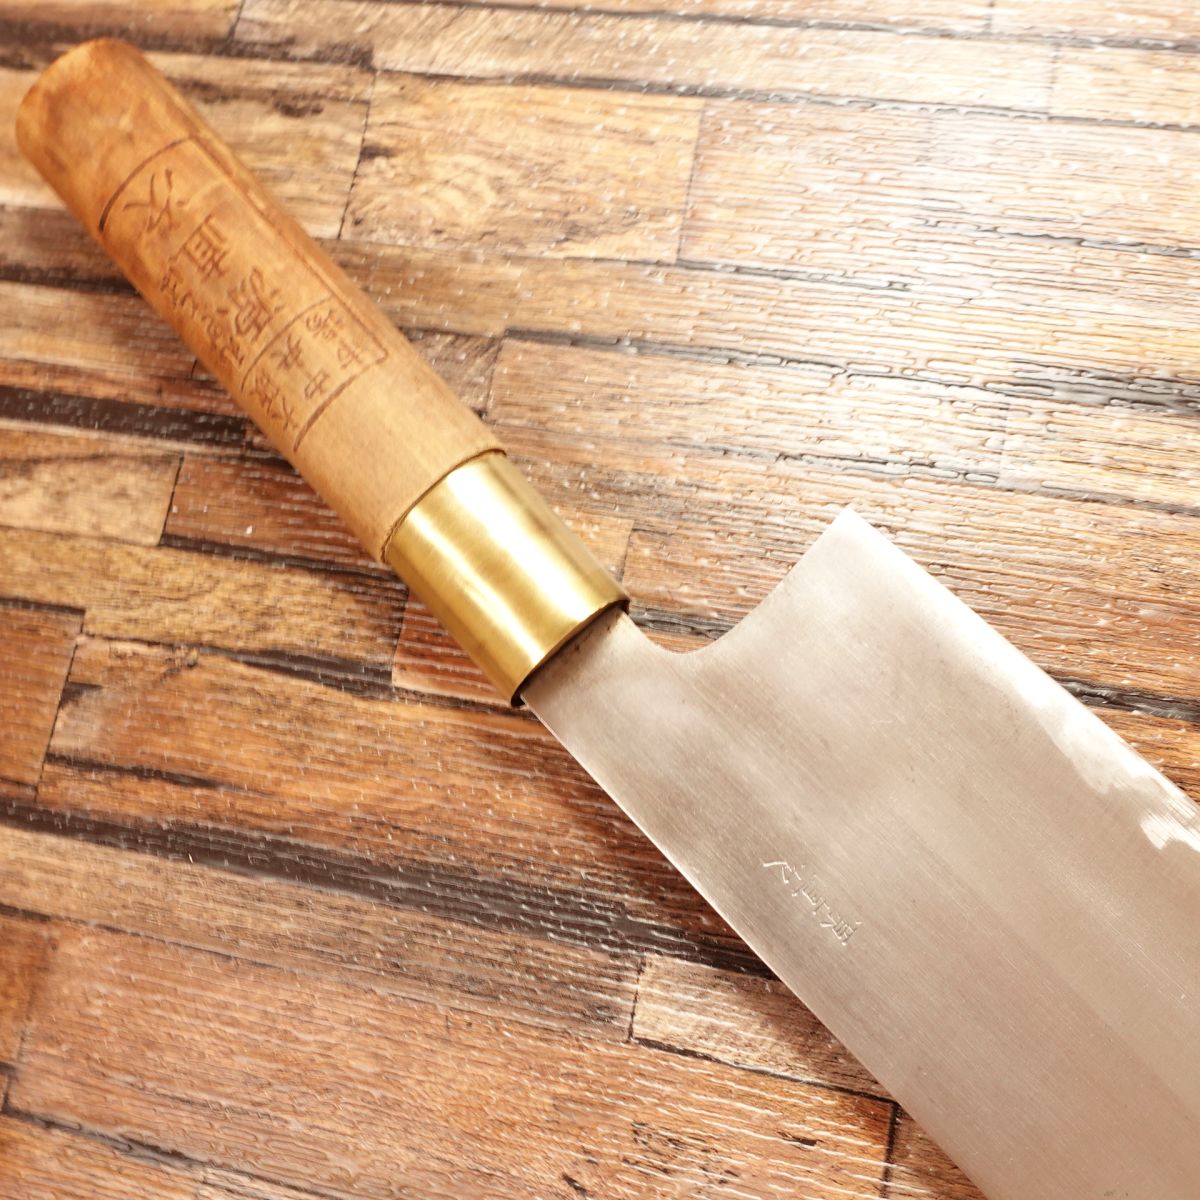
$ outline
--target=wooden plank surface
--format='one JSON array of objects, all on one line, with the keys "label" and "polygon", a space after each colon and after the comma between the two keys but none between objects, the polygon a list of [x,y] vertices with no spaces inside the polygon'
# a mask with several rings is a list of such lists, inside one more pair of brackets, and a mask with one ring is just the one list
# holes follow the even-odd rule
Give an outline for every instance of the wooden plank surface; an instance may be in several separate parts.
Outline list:
[{"label": "wooden plank surface", "polygon": [[594,90],[431,81],[413,76],[387,73],[376,83],[361,161],[347,211],[346,229],[360,239],[437,246],[470,244],[516,252],[658,260],[671,257],[677,247],[699,117],[699,102],[690,99],[627,95]]},{"label": "wooden plank surface", "polygon": [[[494,1188],[529,1197],[573,1186],[621,1198],[645,1195],[641,1177],[665,1164],[674,1177],[672,1187],[704,1188],[713,1199],[788,1186],[797,1196],[817,1197],[853,1184],[862,1169],[877,1170],[890,1128],[889,1106],[879,1101],[749,1076],[722,1066],[627,1045],[557,1037],[483,1016],[452,1014],[427,1003],[386,999],[371,990],[120,935],[73,931],[60,933],[28,1025],[24,1071],[13,1081],[12,1107],[34,1115],[48,1114],[233,1169],[249,1169],[340,1195],[369,1197],[397,1190],[433,1195],[490,1194]],[[411,1121],[414,1092],[425,1098],[426,1120]]]},{"label": "wooden plank surface", "polygon": [[0,1196],[5,1200],[194,1200],[197,1181],[186,1172],[137,1159],[95,1139],[66,1133],[6,1116],[0,1118],[0,1161],[5,1165],[0,1174]]},{"label": "wooden plank surface", "polygon": [[1142,41],[1175,44],[1192,42],[1200,33],[1200,15],[1190,6],[1178,4],[1173,0],[1064,0],[1053,5],[1046,5],[1037,0],[997,0],[992,9],[991,28],[1002,33],[1018,32],[1024,34],[1054,35],[1122,41]]},{"label": "wooden plank surface", "polygon": [[501,10],[431,7],[414,11],[357,0],[249,0],[238,23],[237,38],[260,48],[280,48],[291,54],[321,55],[320,30],[335,28],[378,67],[388,70],[492,78],[516,76],[657,85],[705,92],[737,90],[1035,109],[1047,106],[1053,65],[1053,49],[998,39],[987,44],[877,30],[728,23],[665,22],[652,17],[525,9]]},{"label": "wooden plank surface", "polygon": [[41,923],[0,916],[0,1064],[14,1064],[19,1057],[28,1013],[35,983],[40,973],[48,942],[46,928]]},{"label": "wooden plank surface", "polygon": [[[0,746],[0,781],[25,786],[37,785],[80,625],[79,613],[67,611],[41,611],[4,607],[0,629],[0,727],[5,731]],[[5,562],[9,559],[6,545]]]},{"label": "wooden plank surface", "polygon": [[527,714],[507,712],[421,606],[371,561],[145,307],[19,157],[10,127],[18,98],[54,51],[97,31],[140,42],[483,417],[632,594],[634,615],[655,638],[681,650],[720,634],[756,605],[841,505],[852,504],[955,589],[1193,795],[1200,794],[1200,275],[1196,260],[1197,13],[1179,0],[689,0],[398,5],[377,0],[52,0],[0,12],[0,747],[0,1199],[5,1200],[362,1200],[838,1197],[979,1200],[975,1191],[862,1067],[775,981]]}]

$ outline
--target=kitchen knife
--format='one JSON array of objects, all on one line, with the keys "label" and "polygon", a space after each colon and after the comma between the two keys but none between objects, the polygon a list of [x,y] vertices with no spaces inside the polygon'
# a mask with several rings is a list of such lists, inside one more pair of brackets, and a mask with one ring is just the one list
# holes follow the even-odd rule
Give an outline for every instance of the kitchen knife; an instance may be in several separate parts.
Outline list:
[{"label": "kitchen knife", "polygon": [[1191,802],[1066,692],[866,523],[849,512],[838,518],[762,605],[711,647],[676,655],[648,643],[625,613],[625,595],[513,468],[488,430],[455,399],[388,321],[284,212],[176,92],[131,46],[105,39],[78,47],[52,65],[25,98],[17,118],[20,145],[102,247],[375,555],[394,566],[509,699],[527,704],[738,932],[994,1200],[1195,1200],[1200,1194],[1200,818]]}]

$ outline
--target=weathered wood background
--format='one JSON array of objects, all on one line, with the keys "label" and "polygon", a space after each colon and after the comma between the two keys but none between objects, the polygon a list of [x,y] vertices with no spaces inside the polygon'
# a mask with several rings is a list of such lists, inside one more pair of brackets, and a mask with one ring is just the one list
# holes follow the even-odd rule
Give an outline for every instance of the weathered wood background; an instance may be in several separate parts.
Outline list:
[{"label": "weathered wood background", "polygon": [[84,35],[115,32],[143,45],[453,382],[627,584],[640,622],[680,648],[721,633],[758,602],[839,506],[853,502],[1196,795],[1200,785],[1200,7],[1175,0],[614,0],[598,12],[580,5],[271,0],[3,0],[0,13],[0,1190],[3,1200],[266,1200],[978,1197],[884,1093],[765,972],[529,717],[504,711],[399,584],[370,563],[78,230],[15,152],[11,114],[40,64]]}]

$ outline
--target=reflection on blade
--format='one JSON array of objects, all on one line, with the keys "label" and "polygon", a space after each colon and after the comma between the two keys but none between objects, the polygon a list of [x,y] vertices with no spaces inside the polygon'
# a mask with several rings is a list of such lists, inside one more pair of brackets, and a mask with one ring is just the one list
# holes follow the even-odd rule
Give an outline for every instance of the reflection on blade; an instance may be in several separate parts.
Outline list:
[{"label": "reflection on blade", "polygon": [[847,512],[824,534],[775,592],[733,632],[702,651],[677,656],[650,644],[626,616],[607,616],[535,677],[523,697],[562,742],[765,961],[925,1127],[993,1200],[1194,1200],[1200,1193],[1200,870],[1194,805],[1087,710],[867,524]]}]

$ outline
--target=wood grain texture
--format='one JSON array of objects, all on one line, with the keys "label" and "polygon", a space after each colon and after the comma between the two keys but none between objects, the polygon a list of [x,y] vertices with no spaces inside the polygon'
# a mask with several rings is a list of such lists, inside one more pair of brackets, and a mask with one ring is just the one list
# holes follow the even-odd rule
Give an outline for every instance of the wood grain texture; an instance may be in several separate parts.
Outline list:
[{"label": "wood grain texture", "polygon": [[[842,491],[846,480],[822,480],[821,501],[806,520],[816,528],[835,515],[838,496],[872,522],[897,529],[897,542],[1053,674],[1098,688],[1141,690],[1194,703],[1197,697],[1193,667],[1199,633],[1191,600],[1178,590],[1193,558],[1180,539],[1190,537],[1195,518],[1114,509],[1103,503],[1075,506],[1019,493],[1000,510],[986,489],[909,486],[863,477]],[[774,556],[761,534],[762,518],[745,509],[727,514],[724,570],[708,579],[695,572],[720,535],[648,531],[631,539],[625,581],[636,601],[652,611],[689,612],[700,632],[716,631],[751,607],[787,571],[787,555]],[[798,522],[816,473],[809,469],[780,478],[782,486],[758,495],[766,508],[787,502]],[[1061,571],[1076,574],[1082,581],[1074,587],[1063,584]],[[734,540],[745,547],[745,558],[734,551]],[[1148,638],[1157,649],[1145,652]]]},{"label": "wood grain texture", "polygon": [[[0,780],[23,785],[36,785],[80,626],[79,614],[71,612],[41,612],[7,607],[0,609],[0,726],[5,732],[0,744]],[[6,530],[0,543],[0,564],[7,565],[6,546],[11,535]]]},{"label": "wood grain texture", "polygon": [[[875,1101],[741,1077],[735,1070],[633,1047],[588,1044],[378,995],[373,991],[135,939],[81,931],[61,934],[29,1024],[25,1071],[14,1081],[10,1102],[16,1110],[85,1124],[229,1167],[255,1166],[269,1179],[310,1184],[349,1196],[373,1196],[390,1189],[447,1197],[502,1187],[514,1194],[571,1196],[575,1184],[616,1197],[677,1196],[682,1185],[720,1198],[787,1185],[795,1196],[816,1198],[855,1183],[857,1150],[869,1170],[888,1134],[888,1106]],[[415,1130],[407,1119],[415,1093],[433,1118]],[[310,1086],[315,1073],[340,1097],[335,1108]],[[175,1098],[203,1089],[203,1107]],[[632,1108],[623,1097],[632,1091],[643,1099]],[[356,1145],[353,1159],[343,1153],[348,1136]],[[590,1098],[582,1113],[574,1100],[581,1092]],[[578,1144],[586,1127],[591,1154]]]},{"label": "wood grain texture", "polygon": [[933,1195],[943,1200],[984,1200],[982,1195],[930,1140],[910,1118],[902,1115],[897,1125],[894,1146],[894,1165],[889,1181],[888,1194],[906,1200],[926,1200]]},{"label": "wood grain texture", "polygon": [[88,1138],[7,1117],[0,1117],[0,1197],[4,1200],[195,1200],[197,1176],[167,1164],[136,1160],[116,1148]]},{"label": "wood grain texture", "polygon": [[[257,47],[279,47],[291,54],[320,55],[322,30],[338,28],[344,41],[362,50],[379,69],[478,78],[530,77],[658,85],[707,91],[732,90],[878,98],[947,104],[1044,109],[1048,102],[1052,60],[1051,49],[1010,42],[979,43],[871,30],[710,22],[666,22],[650,17],[523,9],[508,11],[438,6],[416,11],[357,0],[249,0],[237,25],[237,38]],[[297,31],[308,28],[317,36],[311,41],[297,41]]]},{"label": "wood grain texture", "polygon": [[775,1075],[788,1076],[824,1086],[886,1099],[885,1091],[779,981],[650,955],[639,978],[632,1030],[636,1041],[699,1055]]},{"label": "wood grain texture", "polygon": [[273,455],[231,459],[189,455],[184,458],[164,532],[174,545],[202,544],[250,549],[262,553],[382,574],[387,570],[372,558],[343,523],[286,464]]},{"label": "wood grain texture", "polygon": [[1012,120],[994,115],[848,109],[809,104],[787,106],[724,102],[707,108],[682,249],[688,259],[834,272],[843,276],[947,270],[934,221],[955,225],[991,245],[1001,239],[1066,237],[1114,244],[1193,245],[1197,237],[1196,214],[1182,199],[1197,186],[1185,151],[1190,135],[1176,131]]},{"label": "wood grain texture", "polygon": [[175,642],[198,642],[244,652],[369,662],[390,662],[403,595],[400,585],[386,576],[371,581],[359,575],[345,576],[169,547],[143,547],[103,539],[16,529],[5,534],[0,552],[0,597],[54,606],[76,606],[86,610],[84,629],[89,632]]},{"label": "wood grain texture", "polygon": [[[602,1040],[623,1041],[629,1024],[638,971],[638,956],[572,948],[535,938],[427,914],[413,894],[354,891],[347,877],[297,852],[292,866],[299,881],[287,881],[255,870],[255,863],[219,865],[230,849],[215,843],[205,863],[199,844],[181,825],[168,825],[154,846],[150,829],[142,841],[126,834],[131,850],[20,828],[0,828],[0,843],[12,866],[0,876],[0,903],[60,922],[104,927],[270,965],[363,984],[383,994],[405,996],[461,1012],[490,1013],[511,1022],[557,1028]],[[0,923],[4,933],[3,1046],[0,1061],[13,1061],[43,943],[43,925],[13,920]],[[46,808],[102,814],[119,804],[110,797],[136,790],[136,781],[108,770],[49,763],[42,795]],[[120,841],[114,825],[93,827],[95,836]],[[47,825],[45,814],[25,812],[29,824]]]},{"label": "wood grain texture", "polygon": [[886,375],[859,374],[818,363],[781,364],[694,359],[661,353],[633,353],[506,338],[497,365],[489,416],[499,427],[572,432],[602,447],[614,440],[652,440],[658,445],[771,460],[789,456],[843,463],[877,463],[949,477],[996,475],[1006,441],[1008,406],[1003,397],[982,389]]},{"label": "wood grain texture", "polygon": [[[893,26],[909,29],[925,28],[963,32],[984,32],[988,23],[989,0],[683,0],[682,4],[667,0],[615,0],[605,7],[616,11],[647,12],[686,17],[713,15],[802,24],[827,22]],[[575,9],[590,7],[577,0],[553,0],[549,7]],[[517,0],[505,0],[506,5]]]},{"label": "wood grain texture", "polygon": [[[163,821],[194,829],[212,854],[248,835],[284,870],[314,849],[359,889],[383,888],[495,926],[613,948],[662,944],[699,954],[712,944],[735,944],[725,928],[533,720],[504,712],[485,713],[343,691],[208,654],[88,639],[75,652],[71,702],[61,712],[50,752],[64,758],[125,773],[121,787],[43,790],[40,801],[107,821],[152,830]],[[555,849],[533,855],[532,846]]]},{"label": "wood grain texture", "polygon": [[1196,12],[1174,0],[697,0],[399,5],[363,0],[53,0],[0,13],[0,1114],[2,1200],[385,1200],[799,1196],[979,1200],[979,1195],[526,716],[503,712],[469,663],[277,455],[18,157],[10,129],[17,100],[52,51],[95,31],[132,35],[461,394],[632,591],[635,615],[657,640],[683,650],[725,631],[764,596],[842,504],[854,504],[1060,678],[1187,791],[1200,796],[1200,611],[1196,606],[1200,361],[1194,165]]},{"label": "wood grain texture", "polygon": [[356,178],[345,227],[355,238],[436,246],[465,246],[565,256],[670,259],[676,251],[700,109],[696,100],[529,86],[477,85],[384,75],[377,82],[366,134],[367,151]]},{"label": "wood grain texture", "polygon": [[1113,706],[1099,710],[1103,720],[1158,769],[1162,771],[1194,798],[1200,790],[1200,738],[1195,723],[1178,717],[1157,717],[1142,711],[1132,711]]},{"label": "wood grain texture", "polygon": [[[0,127],[0,180],[0,201],[6,204],[51,207],[53,203],[53,192],[20,153],[16,142],[15,129],[11,121],[5,121]],[[7,113],[13,113],[34,78],[34,71],[0,68],[0,102]]]},{"label": "wood grain texture", "polygon": [[7,364],[48,364],[52,371],[65,368],[114,380],[119,387],[144,388],[148,379],[155,380],[155,397],[173,390],[172,383],[185,381],[192,373],[194,357],[162,322],[147,320],[145,303],[135,296],[116,296],[15,282],[0,282],[0,350]]},{"label": "wood grain texture", "polygon": [[[550,470],[534,471],[552,495],[568,497],[580,464],[596,459],[596,446],[603,446],[603,467],[590,471],[589,487],[606,493],[599,506],[652,505],[656,518],[640,524],[630,542],[624,577],[636,605],[676,621],[688,611],[695,630],[712,635],[752,609],[792,565],[797,547],[813,537],[841,505],[851,504],[865,517],[896,531],[897,540],[1048,669],[1101,686],[1141,688],[1171,696],[1197,697],[1188,681],[1200,634],[1186,584],[1192,557],[1183,547],[1194,534],[1194,516],[1115,505],[1093,497],[1080,504],[1027,487],[1041,479],[1027,426],[994,470],[1009,487],[990,484],[987,464],[967,461],[955,471],[950,436],[934,434],[947,457],[942,463],[899,443],[868,457],[870,418],[859,421],[859,461],[847,461],[834,436],[827,448],[820,415],[806,421],[804,442],[735,455],[736,431],[717,430],[715,444],[702,434],[699,449],[665,443],[629,414],[631,396],[653,396],[654,370],[679,371],[673,360],[613,354],[610,380],[640,383],[634,391],[597,389],[590,367],[575,375],[547,372],[542,390],[523,377],[521,425],[506,422],[504,402],[496,403],[497,426],[512,447],[534,462],[553,444],[557,461]],[[1075,488],[1082,477],[1099,494],[1119,469],[1122,417],[1101,412],[1079,414],[1079,426],[1100,427],[1086,442],[1098,457],[1078,466]],[[1007,446],[1004,407],[993,407],[992,452]],[[1155,627],[1153,655],[1138,663],[1148,621]],[[906,417],[887,405],[889,428],[899,435]],[[1177,427],[1190,445],[1195,422],[1181,415]],[[1050,607],[1043,581],[1049,576],[1060,581]],[[1156,493],[1168,501],[1175,481],[1169,479]],[[974,407],[967,432],[988,410]],[[575,447],[576,470],[567,469],[565,455]],[[1064,575],[1081,581],[1075,589],[1063,586]],[[1108,460],[1101,456],[1106,440],[1113,445]],[[1103,620],[1104,639],[1091,634]],[[776,537],[787,549],[772,553]],[[715,574],[698,568],[720,563]],[[737,414],[732,399],[723,411]]]},{"label": "wood grain texture", "polygon": [[136,39],[177,38],[218,39],[230,31],[237,12],[237,0],[136,0],[132,3],[110,0],[6,0],[3,17],[21,29],[21,37],[14,44],[26,39],[33,41],[50,36],[69,37],[81,30],[94,34],[101,31]]},{"label": "wood grain texture", "polygon": [[1063,48],[1057,60],[1051,112],[1100,119],[1193,127],[1200,121],[1200,87],[1193,72],[1181,68],[1179,56],[1165,52],[1116,49],[1085,50],[1073,48]]},{"label": "wood grain texture", "polygon": [[[1149,257],[1131,251],[1027,240],[1021,257],[998,265],[988,242],[981,237],[982,271],[972,267],[966,287],[953,285],[960,267],[950,266],[948,286],[924,290],[903,279],[894,285],[861,287],[785,273],[552,259],[392,247],[376,250],[348,243],[340,253],[398,321],[494,337],[511,329],[546,336],[716,352],[722,356],[850,367],[864,373],[927,377],[1007,393],[1070,397],[1076,403],[1194,407],[1195,340],[1179,322],[1195,304],[1190,265],[1169,255]],[[951,231],[947,244],[956,254],[958,241]]]},{"label": "wood grain texture", "polygon": [[14,428],[6,431],[0,449],[0,525],[107,538],[144,545],[154,545],[161,536],[179,467],[177,456],[148,450],[139,442]]},{"label": "wood grain texture", "polygon": [[0,1117],[0,1200],[311,1200],[313,1192],[302,1192],[227,1172],[173,1162],[143,1149],[136,1157],[117,1144],[109,1144],[66,1130],[12,1117]]},{"label": "wood grain texture", "polygon": [[996,0],[991,17],[992,28],[997,32],[1048,35],[1059,34],[1124,41],[1148,41],[1172,44],[1189,42],[1200,35],[1200,15],[1190,6],[1179,5],[1170,0],[1063,0],[1053,5],[1042,4],[1037,0]]},{"label": "wood grain texture", "polygon": [[46,929],[40,924],[8,917],[0,917],[0,1064],[13,1064],[18,1058],[31,999],[42,966],[47,944]]}]

